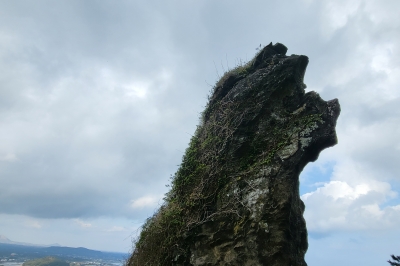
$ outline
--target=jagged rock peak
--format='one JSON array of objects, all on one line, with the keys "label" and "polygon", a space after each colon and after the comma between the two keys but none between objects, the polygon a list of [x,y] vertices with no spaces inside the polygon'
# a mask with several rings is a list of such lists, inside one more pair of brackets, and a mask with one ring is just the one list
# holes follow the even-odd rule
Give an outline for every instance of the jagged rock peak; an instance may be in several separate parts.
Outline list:
[{"label": "jagged rock peak", "polygon": [[286,56],[287,48],[282,44],[271,43],[259,51],[253,60],[226,73],[216,84],[207,106],[202,115],[202,120],[189,144],[180,166],[172,180],[171,190],[166,195],[164,204],[144,225],[132,255],[127,262],[128,266],[143,265],[192,265],[196,266],[221,265],[234,265],[305,266],[304,256],[308,246],[306,225],[303,217],[304,205],[299,196],[299,174],[308,162],[315,161],[322,150],[337,143],[335,128],[340,111],[338,100],[325,101],[315,92],[305,93],[303,80],[308,61],[308,57],[301,55]]}]

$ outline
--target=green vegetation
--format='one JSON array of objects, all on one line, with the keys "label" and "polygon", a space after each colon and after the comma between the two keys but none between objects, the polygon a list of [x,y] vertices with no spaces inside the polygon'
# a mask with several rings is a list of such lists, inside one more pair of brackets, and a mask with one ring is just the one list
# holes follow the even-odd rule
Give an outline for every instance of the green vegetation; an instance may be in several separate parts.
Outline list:
[{"label": "green vegetation", "polygon": [[256,56],[250,61],[246,63],[244,63],[241,61],[232,69],[230,69],[224,73],[222,77],[220,78],[215,87],[221,86],[230,76],[245,76],[251,72],[253,64],[256,58],[260,52],[258,52]]},{"label": "green vegetation", "polygon": [[32,260],[31,260],[24,262],[22,266],[69,266],[69,263],[58,258],[54,257],[46,257],[38,259]]}]

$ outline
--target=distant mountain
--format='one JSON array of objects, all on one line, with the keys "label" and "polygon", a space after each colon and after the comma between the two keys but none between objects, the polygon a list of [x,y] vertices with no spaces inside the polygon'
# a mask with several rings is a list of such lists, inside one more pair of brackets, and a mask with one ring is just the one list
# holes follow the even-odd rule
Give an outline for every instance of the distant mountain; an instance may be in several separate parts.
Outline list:
[{"label": "distant mountain", "polygon": [[56,256],[62,258],[98,259],[109,260],[119,260],[117,261],[125,260],[129,255],[124,253],[111,252],[107,252],[92,250],[82,247],[75,248],[69,247],[63,247],[58,244],[55,244],[51,246],[38,245],[34,244],[18,242],[13,241],[2,235],[0,235],[0,256],[4,256],[13,253],[23,256],[35,258],[39,258],[45,256]]},{"label": "distant mountain", "polygon": [[54,246],[58,247],[61,246],[61,245],[57,243],[54,243],[47,246]]},{"label": "distant mountain", "polygon": [[113,261],[125,261],[129,254],[122,253],[110,252],[103,252],[80,247],[81,248],[61,247],[44,247],[36,246],[20,245],[4,243],[0,243],[0,257],[8,256],[13,253],[16,254],[13,258],[19,257],[30,258],[30,259],[46,257],[51,256],[55,256],[64,259],[84,260],[99,259]]},{"label": "distant mountain", "polygon": [[45,245],[40,245],[28,243],[20,242],[16,242],[9,239],[5,236],[4,235],[0,235],[0,243],[11,244],[17,245],[36,246],[43,246]]},{"label": "distant mountain", "polygon": [[44,251],[50,255],[54,255],[72,257],[76,256],[77,257],[86,258],[84,257],[91,258],[100,258],[109,257],[106,255],[110,254],[104,252],[92,250],[86,248],[80,247],[76,248],[66,247],[47,247],[42,250]]},{"label": "distant mountain", "polygon": [[13,242],[6,237],[2,235],[0,235],[0,243],[10,243]]}]

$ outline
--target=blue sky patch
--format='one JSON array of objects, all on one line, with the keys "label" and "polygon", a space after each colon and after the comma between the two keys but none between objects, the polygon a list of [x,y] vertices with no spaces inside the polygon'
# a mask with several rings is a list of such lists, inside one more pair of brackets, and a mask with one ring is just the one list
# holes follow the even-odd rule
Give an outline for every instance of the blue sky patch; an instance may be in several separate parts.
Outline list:
[{"label": "blue sky patch", "polygon": [[304,195],[306,193],[313,192],[319,187],[323,186],[323,184],[329,182],[336,162],[331,161],[324,164],[316,163],[310,163],[305,167],[303,171],[300,175],[300,195]]}]

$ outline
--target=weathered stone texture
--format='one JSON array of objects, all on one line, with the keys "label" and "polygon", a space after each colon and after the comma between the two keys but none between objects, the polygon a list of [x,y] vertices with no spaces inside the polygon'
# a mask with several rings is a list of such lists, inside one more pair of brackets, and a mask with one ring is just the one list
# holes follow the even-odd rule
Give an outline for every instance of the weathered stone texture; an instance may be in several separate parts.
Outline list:
[{"label": "weathered stone texture", "polygon": [[[158,265],[193,265],[197,266],[222,265],[234,265],[305,266],[304,256],[308,246],[306,225],[303,217],[304,205],[299,196],[299,174],[308,162],[315,161],[322,150],[337,143],[335,127],[340,111],[340,107],[337,99],[326,102],[315,92],[305,93],[303,79],[308,61],[307,56],[297,55],[286,56],[287,47],[278,43],[264,47],[252,61],[227,73],[217,84],[206,109],[203,114],[203,121],[189,147],[180,169],[176,174],[171,192],[167,195],[164,207],[150,220],[150,227],[165,224],[160,217],[171,214],[170,209],[179,210],[179,214],[184,216],[179,226],[174,227],[170,242],[175,246],[159,255],[169,257]],[[149,246],[145,236],[141,236],[140,242],[128,264],[133,266],[140,253]],[[160,232],[166,237],[170,237],[170,233]]]}]

